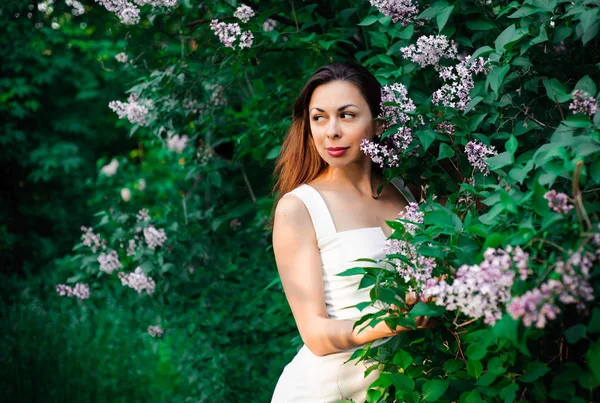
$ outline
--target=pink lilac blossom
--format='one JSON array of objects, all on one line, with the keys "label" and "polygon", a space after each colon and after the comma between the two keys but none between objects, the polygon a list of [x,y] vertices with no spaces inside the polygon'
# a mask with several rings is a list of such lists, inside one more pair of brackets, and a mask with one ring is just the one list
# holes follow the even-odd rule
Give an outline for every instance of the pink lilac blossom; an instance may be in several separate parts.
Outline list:
[{"label": "pink lilac blossom", "polygon": [[76,283],[74,287],[69,286],[64,284],[58,284],[56,288],[57,293],[61,296],[71,297],[76,298],[82,300],[88,299],[90,296],[90,292],[88,284]]},{"label": "pink lilac blossom", "polygon": [[379,164],[380,167],[395,167],[399,166],[400,160],[400,156],[405,152],[412,142],[413,138],[411,129],[402,126],[397,132],[388,136],[378,143],[365,139],[362,140],[360,144],[360,150],[364,152],[374,163]]},{"label": "pink lilac blossom", "polygon": [[119,164],[118,160],[113,158],[109,164],[105,165],[101,168],[101,173],[109,177],[114,176],[118,170]]},{"label": "pink lilac blossom", "polygon": [[440,122],[442,123],[438,124],[435,130],[443,134],[452,135],[455,131],[456,129],[454,125],[448,122]]},{"label": "pink lilac blossom", "polygon": [[78,16],[84,14],[85,10],[83,6],[79,1],[75,0],[65,0],[65,4],[68,6],[72,6],[73,8],[70,13],[74,16]]},{"label": "pink lilac blossom", "polygon": [[147,330],[149,334],[153,337],[162,337],[164,333],[164,330],[159,326],[149,326]]},{"label": "pink lilac blossom", "polygon": [[440,62],[441,58],[452,59],[458,59],[457,46],[455,42],[447,39],[446,35],[428,36],[424,36],[418,37],[416,45],[413,44],[400,49],[403,57],[409,59],[418,64],[423,68],[428,66],[432,66],[437,70],[441,69]]},{"label": "pink lilac blossom", "polygon": [[478,171],[482,172],[485,177],[490,173],[489,168],[486,162],[487,158],[497,155],[497,151],[496,151],[494,146],[487,146],[480,142],[473,141],[469,141],[466,146],[465,149],[469,163]]},{"label": "pink lilac blossom", "polygon": [[155,283],[153,279],[144,274],[141,268],[137,267],[134,272],[130,273],[119,272],[118,276],[121,281],[123,286],[125,286],[135,289],[140,295],[144,290],[150,296],[155,290]]},{"label": "pink lilac blossom", "polygon": [[153,7],[162,7],[166,8],[175,7],[179,0],[95,0],[96,2],[105,7],[107,11],[115,13],[122,23],[128,25],[137,24],[140,19],[139,15],[140,11],[139,7],[150,5]]},{"label": "pink lilac blossom", "polygon": [[555,212],[563,214],[566,214],[575,207],[571,204],[570,204],[568,195],[564,193],[558,193],[553,189],[545,193],[544,198],[548,200],[548,206]]},{"label": "pink lilac blossom", "polygon": [[[381,90],[381,112],[378,118],[385,119],[386,129],[396,124],[405,124],[410,120],[410,116],[406,112],[416,111],[416,107],[413,101],[408,96],[408,92],[405,86],[398,83],[393,83],[395,84],[383,86]],[[394,105],[389,105],[391,103]]]},{"label": "pink lilac blossom", "polygon": [[403,27],[415,22],[416,18],[419,13],[419,9],[413,0],[369,0],[372,6],[378,9],[378,11],[387,16],[391,17],[393,22],[396,23],[400,21]]},{"label": "pink lilac blossom", "polygon": [[162,246],[167,239],[164,229],[157,230],[152,224],[150,227],[144,228],[143,232],[146,243],[149,248],[154,250],[158,247]]},{"label": "pink lilac blossom", "polygon": [[136,255],[137,243],[135,239],[131,239],[128,241],[128,245],[126,249],[126,255],[129,256],[134,256]]},{"label": "pink lilac blossom", "polygon": [[129,97],[127,102],[115,101],[111,101],[109,104],[109,108],[118,114],[119,119],[127,118],[130,123],[137,123],[143,126],[145,125],[149,109],[152,105],[152,101],[145,99],[139,99],[138,94],[131,94]]},{"label": "pink lilac blossom", "polygon": [[568,108],[574,112],[572,113],[579,114],[584,114],[589,116],[593,116],[597,112],[598,108],[598,103],[596,99],[585,92],[581,90],[576,90],[572,93],[573,99]]},{"label": "pink lilac blossom", "polygon": [[425,283],[424,296],[429,297],[435,297],[437,305],[445,306],[449,310],[458,310],[467,316],[475,319],[484,318],[484,323],[492,325],[501,318],[503,305],[511,299],[510,291],[514,281],[515,274],[512,268],[514,263],[520,264],[529,257],[511,248],[511,252],[501,249],[488,248],[484,254],[484,260],[478,265],[463,265],[457,271],[456,276],[451,285],[444,280],[430,279]]},{"label": "pink lilac blossom", "polygon": [[129,59],[127,54],[123,52],[116,54],[115,57],[115,58],[118,62],[123,63],[127,63]]},{"label": "pink lilac blossom", "polygon": [[169,150],[174,151],[179,154],[183,151],[187,144],[189,139],[187,135],[184,135],[180,136],[171,132],[169,132],[169,137],[167,140],[167,145]]},{"label": "pink lilac blossom", "polygon": [[269,18],[262,24],[262,30],[265,32],[269,32],[273,31],[276,27],[277,25],[277,21],[274,20]]},{"label": "pink lilac blossom", "polygon": [[145,222],[150,220],[149,211],[149,210],[144,208],[144,209],[139,210],[137,214],[136,215],[136,222]]},{"label": "pink lilac blossom", "polygon": [[250,47],[253,42],[253,34],[249,31],[244,31],[242,34],[241,28],[238,23],[227,23],[219,22],[218,19],[213,19],[210,24],[210,28],[217,36],[222,44],[227,48],[236,49],[236,45],[241,49]]},{"label": "pink lilac blossom", "polygon": [[250,7],[246,5],[243,4],[238,7],[234,13],[234,17],[240,20],[244,23],[247,23],[251,18],[255,16],[255,14],[254,10]]},{"label": "pink lilac blossom", "polygon": [[474,87],[473,74],[477,74],[487,71],[485,66],[486,62],[483,58],[478,58],[473,60],[467,59],[463,60],[455,66],[443,67],[439,68],[439,75],[442,80],[446,82],[439,90],[435,91],[432,97],[432,102],[437,105],[441,104],[447,107],[455,108],[459,110],[465,110],[471,100],[469,93]]},{"label": "pink lilac blossom", "polygon": [[123,267],[119,260],[117,252],[114,250],[112,250],[108,253],[101,253],[97,259],[100,265],[100,270],[110,275],[114,271],[122,268]]},{"label": "pink lilac blossom", "polygon": [[89,227],[81,226],[80,228],[84,233],[81,237],[83,241],[83,245],[91,248],[93,253],[95,253],[100,249],[105,249],[106,241],[100,237],[100,235],[94,233],[93,228]]}]

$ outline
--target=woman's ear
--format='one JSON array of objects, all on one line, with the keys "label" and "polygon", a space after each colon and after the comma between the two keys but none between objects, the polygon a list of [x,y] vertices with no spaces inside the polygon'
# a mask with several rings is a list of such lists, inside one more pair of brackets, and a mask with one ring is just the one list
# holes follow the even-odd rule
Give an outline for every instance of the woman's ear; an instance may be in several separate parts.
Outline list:
[{"label": "woman's ear", "polygon": [[385,121],[381,120],[375,120],[375,133],[377,137],[379,137],[383,134],[385,126]]}]

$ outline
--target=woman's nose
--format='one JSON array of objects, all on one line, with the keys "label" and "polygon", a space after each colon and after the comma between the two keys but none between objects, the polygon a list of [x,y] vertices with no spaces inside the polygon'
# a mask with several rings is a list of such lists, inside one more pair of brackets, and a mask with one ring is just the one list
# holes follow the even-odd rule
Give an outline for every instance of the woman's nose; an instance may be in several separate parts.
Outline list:
[{"label": "woman's nose", "polygon": [[339,125],[339,121],[336,119],[331,119],[327,129],[327,136],[328,138],[332,138],[341,137],[341,134]]}]

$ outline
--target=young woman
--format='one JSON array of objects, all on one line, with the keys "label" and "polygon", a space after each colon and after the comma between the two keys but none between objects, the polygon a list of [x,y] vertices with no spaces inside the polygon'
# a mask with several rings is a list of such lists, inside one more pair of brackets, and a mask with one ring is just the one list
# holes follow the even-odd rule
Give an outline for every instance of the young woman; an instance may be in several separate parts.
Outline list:
[{"label": "young woman", "polygon": [[[278,382],[271,403],[331,403],[343,399],[364,403],[368,386],[379,376],[375,371],[364,377],[365,363],[347,362],[355,349],[368,342],[382,343],[407,328],[390,329],[383,321],[360,332],[354,325],[361,316],[376,309],[359,311],[353,305],[369,300],[369,289],[357,289],[362,276],[336,276],[347,269],[356,266],[355,258],[383,259],[385,239],[393,232],[384,221],[395,219],[413,197],[403,185],[386,185],[377,198],[377,189],[383,182],[380,172],[360,149],[362,139],[372,140],[383,131],[382,121],[373,120],[380,114],[380,85],[372,74],[360,65],[349,63],[338,63],[319,68],[306,83],[295,103],[292,122],[276,165],[277,182],[274,190],[282,196],[277,203],[274,216],[273,245],[277,266],[287,298],[304,344],[293,360],[285,368]],[[418,318],[417,326],[428,327],[426,318]]]}]

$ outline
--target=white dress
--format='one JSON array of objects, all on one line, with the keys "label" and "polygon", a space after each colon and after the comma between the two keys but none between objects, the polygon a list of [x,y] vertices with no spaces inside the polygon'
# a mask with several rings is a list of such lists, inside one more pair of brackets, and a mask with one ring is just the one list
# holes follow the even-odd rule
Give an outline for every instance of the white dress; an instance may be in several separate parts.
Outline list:
[{"label": "white dress", "polygon": [[[342,272],[353,267],[370,265],[367,262],[352,262],[360,258],[381,259],[385,256],[384,251],[386,237],[381,227],[373,227],[337,232],[327,206],[319,192],[309,185],[304,184],[290,192],[299,198],[305,204],[313,223],[320,251],[327,314],[330,319],[349,320],[357,320],[367,313],[375,312],[377,308],[367,307],[362,312],[353,306],[358,303],[370,300],[369,295],[370,288],[358,289],[362,276],[336,276]],[[368,386],[378,378],[378,371],[373,371],[365,378],[364,373],[368,366],[364,362],[348,361],[355,349],[318,357],[304,345],[293,359],[284,369],[275,388],[271,403],[332,403],[344,399],[364,403]],[[400,180],[392,182],[409,202],[415,200]],[[381,339],[373,344],[381,344],[389,339]]]}]

